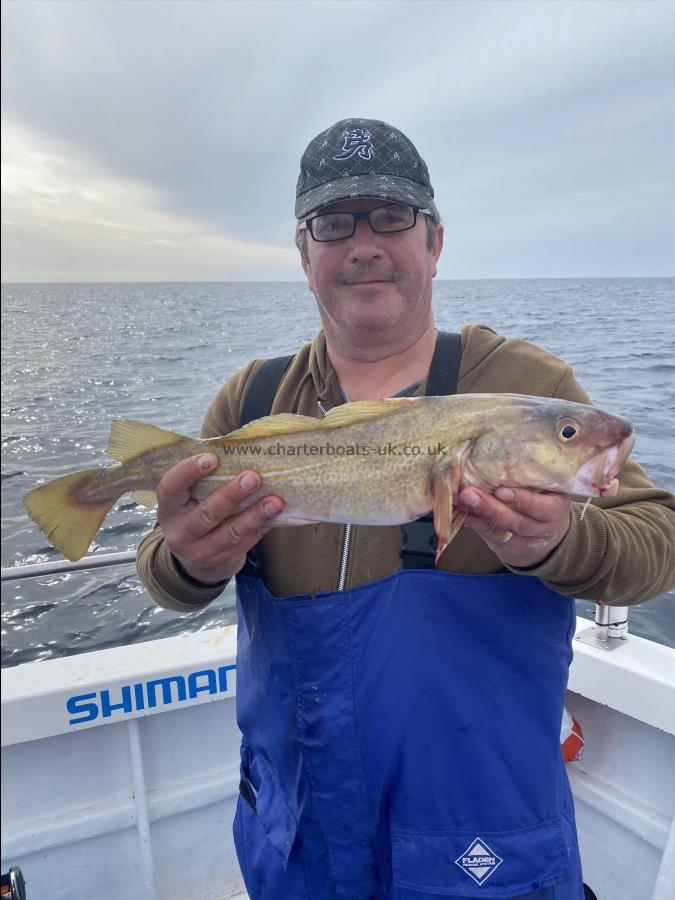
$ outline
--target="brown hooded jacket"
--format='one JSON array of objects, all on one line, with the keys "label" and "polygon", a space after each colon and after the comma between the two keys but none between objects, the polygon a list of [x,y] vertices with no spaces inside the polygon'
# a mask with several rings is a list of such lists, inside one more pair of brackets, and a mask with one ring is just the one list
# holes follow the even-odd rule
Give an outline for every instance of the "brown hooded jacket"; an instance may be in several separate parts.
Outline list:
[{"label": "brown hooded jacket", "polygon": [[[675,498],[667,491],[656,488],[636,462],[629,460],[619,474],[620,490],[613,498],[594,499],[581,520],[582,503],[572,502],[572,525],[562,542],[544,562],[528,571],[511,569],[522,576],[539,578],[549,587],[565,595],[617,605],[636,604],[663,593],[675,583]],[[353,526],[345,558],[345,526],[329,524],[272,528],[259,545],[267,586],[274,595],[316,594],[337,589],[342,565],[346,565],[346,589],[385,577],[400,568],[402,535],[400,526]],[[462,328],[462,359],[457,393],[503,392],[553,397],[584,403],[591,402],[565,363],[529,342],[504,338],[485,325],[469,325]],[[270,412],[290,412],[322,417],[319,401],[326,410],[343,402],[339,382],[327,355],[324,335],[321,331],[312,343],[303,346],[284,373]],[[226,583],[204,587],[180,574],[158,525],[140,543],[137,561],[138,574],[158,604],[184,613],[204,607],[220,595]],[[263,360],[254,360],[228,380],[208,407],[201,430],[201,437],[224,435],[238,427],[246,391]],[[466,574],[489,574],[506,571],[504,566],[473,530],[462,528],[441,557],[439,569]],[[415,393],[425,394],[424,381]]]}]

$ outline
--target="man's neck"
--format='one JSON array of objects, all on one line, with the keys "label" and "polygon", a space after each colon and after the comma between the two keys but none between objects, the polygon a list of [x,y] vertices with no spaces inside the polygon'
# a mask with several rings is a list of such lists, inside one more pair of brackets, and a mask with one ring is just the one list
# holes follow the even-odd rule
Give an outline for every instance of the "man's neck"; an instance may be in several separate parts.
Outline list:
[{"label": "man's neck", "polygon": [[341,387],[350,400],[378,399],[392,396],[415,381],[424,379],[427,375],[434,351],[436,340],[436,331],[432,322],[425,332],[411,345],[404,347],[372,347],[366,352],[361,350],[346,354],[335,349],[327,335],[327,348],[328,356],[337,374]]}]

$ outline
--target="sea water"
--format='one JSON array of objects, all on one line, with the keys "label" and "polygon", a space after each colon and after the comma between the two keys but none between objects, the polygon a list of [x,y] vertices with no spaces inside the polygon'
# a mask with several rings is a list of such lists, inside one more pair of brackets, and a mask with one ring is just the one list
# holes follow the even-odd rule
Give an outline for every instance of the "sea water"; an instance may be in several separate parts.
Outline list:
[{"label": "sea water", "polygon": [[[54,477],[108,462],[105,452],[112,418],[131,418],[197,436],[204,410],[221,384],[251,358],[288,354],[313,337],[321,326],[313,297],[303,283],[189,283],[6,285],[2,286],[2,567],[61,559],[22,510],[21,498],[26,491]],[[434,285],[434,308],[437,327],[452,331],[469,322],[487,323],[507,336],[528,339],[565,360],[597,405],[633,420],[638,437],[633,456],[659,487],[675,490],[674,415],[675,279],[437,281]],[[235,621],[231,588],[205,610],[187,616],[161,609],[154,603],[136,577],[133,565],[42,577],[2,584],[2,665],[8,666],[215,627]],[[126,496],[117,505],[96,537],[90,554],[132,550],[154,521],[154,511],[138,507]],[[675,647],[675,590],[630,612],[630,631]],[[578,602],[580,613],[590,615],[591,604]]]}]

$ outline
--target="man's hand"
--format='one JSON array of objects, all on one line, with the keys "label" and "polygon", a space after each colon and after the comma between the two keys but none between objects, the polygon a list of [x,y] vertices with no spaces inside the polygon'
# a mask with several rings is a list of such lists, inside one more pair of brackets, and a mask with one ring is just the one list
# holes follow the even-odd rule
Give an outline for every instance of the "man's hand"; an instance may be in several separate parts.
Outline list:
[{"label": "man's hand", "polygon": [[260,487],[261,479],[256,471],[247,470],[212,494],[203,503],[190,497],[190,487],[217,468],[217,458],[211,452],[182,461],[167,472],[158,484],[158,521],[162,528],[167,546],[187,575],[205,584],[215,584],[235,575],[244,565],[246,554],[269,530],[268,523],[284,509],[284,501],[270,494],[244,510],[243,503]]},{"label": "man's hand", "polygon": [[459,508],[470,513],[463,524],[473,529],[505,564],[519,568],[530,568],[540,563],[555,549],[565,536],[570,526],[570,501],[567,496],[550,492],[537,492],[529,489],[499,487],[493,495],[474,487],[462,489],[459,498]]}]

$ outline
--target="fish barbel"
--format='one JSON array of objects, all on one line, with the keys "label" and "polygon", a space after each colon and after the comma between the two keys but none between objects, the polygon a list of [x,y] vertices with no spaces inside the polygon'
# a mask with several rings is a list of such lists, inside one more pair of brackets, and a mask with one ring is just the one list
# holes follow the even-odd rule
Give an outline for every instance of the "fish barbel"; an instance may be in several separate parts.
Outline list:
[{"label": "fish barbel", "polygon": [[132,420],[114,420],[107,454],[120,465],[86,470],[54,480],[25,494],[26,511],[53,544],[69,560],[82,558],[116,500],[130,491],[145,506],[157,501],[152,493],[165,473],[180,461],[205,451],[217,455],[218,469],[192,486],[192,497],[201,500],[246,469],[255,469],[263,480],[258,490],[246,501],[246,507],[269,493],[284,499],[286,507],[271,525],[297,525],[320,522],[378,525],[404,524],[433,510],[438,546],[437,559],[457,532],[465,515],[456,508],[460,489],[471,484],[492,492],[499,486],[523,487],[581,497],[607,497],[618,490],[617,474],[634,446],[633,424],[594,407],[556,399],[510,394],[468,394],[437,397],[399,398],[360,401],[335,407],[322,419],[285,413],[263,417],[225,436],[198,440]]}]

